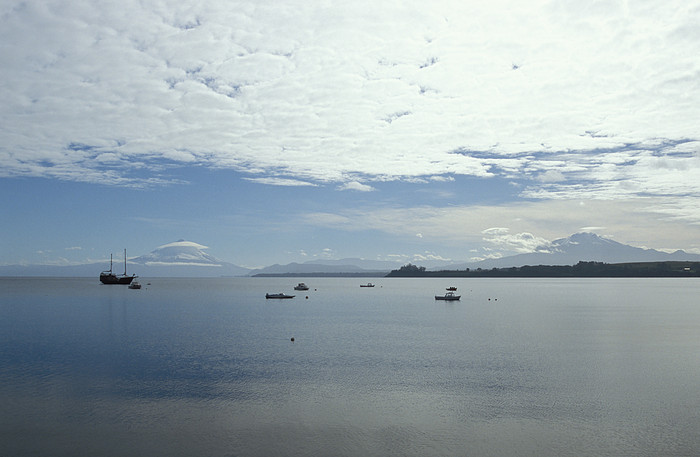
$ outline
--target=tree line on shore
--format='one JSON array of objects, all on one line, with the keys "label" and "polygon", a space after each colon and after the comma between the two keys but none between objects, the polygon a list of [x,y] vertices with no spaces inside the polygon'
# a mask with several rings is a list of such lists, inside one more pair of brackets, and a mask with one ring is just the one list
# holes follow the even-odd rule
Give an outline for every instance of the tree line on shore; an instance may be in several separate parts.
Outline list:
[{"label": "tree line on shore", "polygon": [[618,263],[612,264],[593,261],[581,261],[574,265],[545,265],[513,267],[506,268],[451,270],[427,271],[425,267],[410,264],[410,263],[390,272],[386,277],[700,277],[700,262],[667,261],[659,262]]}]

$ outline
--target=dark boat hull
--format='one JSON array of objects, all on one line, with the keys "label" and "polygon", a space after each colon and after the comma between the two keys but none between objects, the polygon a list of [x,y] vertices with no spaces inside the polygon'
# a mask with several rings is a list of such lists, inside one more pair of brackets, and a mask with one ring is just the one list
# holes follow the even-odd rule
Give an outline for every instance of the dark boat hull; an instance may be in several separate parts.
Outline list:
[{"label": "dark boat hull", "polygon": [[104,284],[114,284],[129,285],[133,280],[136,276],[117,275],[109,273],[101,273],[100,276],[100,281]]},{"label": "dark boat hull", "polygon": [[280,294],[282,293],[278,294],[266,294],[266,299],[290,299],[296,297],[293,295]]}]

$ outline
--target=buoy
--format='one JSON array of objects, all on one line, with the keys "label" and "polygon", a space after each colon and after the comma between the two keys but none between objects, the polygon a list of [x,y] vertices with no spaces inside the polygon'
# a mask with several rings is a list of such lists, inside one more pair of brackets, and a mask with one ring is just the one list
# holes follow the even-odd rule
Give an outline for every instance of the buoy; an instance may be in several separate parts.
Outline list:
[{"label": "buoy", "polygon": [[307,299],[310,297],[306,296],[306,300]]},{"label": "buoy", "polygon": [[291,342],[294,342],[295,340],[295,339],[293,336],[291,339]]}]

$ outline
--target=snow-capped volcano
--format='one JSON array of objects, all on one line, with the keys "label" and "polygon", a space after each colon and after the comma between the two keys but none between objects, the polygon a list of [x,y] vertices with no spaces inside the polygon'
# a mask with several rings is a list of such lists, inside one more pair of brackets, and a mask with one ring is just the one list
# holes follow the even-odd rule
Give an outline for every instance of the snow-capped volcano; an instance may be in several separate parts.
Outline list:
[{"label": "snow-capped volcano", "polygon": [[484,260],[479,262],[454,265],[449,266],[449,269],[478,268],[498,268],[519,267],[525,265],[574,265],[581,261],[594,261],[608,263],[671,261],[699,261],[700,257],[696,254],[690,254],[680,250],[672,253],[663,252],[658,250],[635,247],[617,242],[589,232],[575,233],[569,237],[558,239],[536,248],[535,252],[493,259]]},{"label": "snow-capped volcano", "polygon": [[157,248],[150,253],[130,260],[132,263],[150,266],[222,266],[226,263],[219,260],[203,251],[209,248],[198,243],[182,240],[164,245]]},{"label": "snow-capped volcano", "polygon": [[218,259],[203,251],[209,247],[191,241],[179,240],[159,247],[148,254],[128,260],[132,270],[143,276],[199,277],[204,276],[246,276],[250,270]]},{"label": "snow-capped volcano", "polygon": [[[135,274],[141,277],[204,277],[239,276],[247,276],[251,270],[218,259],[203,251],[208,247],[197,243],[184,240],[180,240],[175,242],[162,245],[148,254],[128,259],[128,274]],[[0,267],[0,275],[11,276],[46,276],[83,277],[94,276],[105,269],[110,263],[101,262],[87,264],[68,266],[32,265],[26,266],[15,265]],[[115,265],[121,262],[117,261]]]}]

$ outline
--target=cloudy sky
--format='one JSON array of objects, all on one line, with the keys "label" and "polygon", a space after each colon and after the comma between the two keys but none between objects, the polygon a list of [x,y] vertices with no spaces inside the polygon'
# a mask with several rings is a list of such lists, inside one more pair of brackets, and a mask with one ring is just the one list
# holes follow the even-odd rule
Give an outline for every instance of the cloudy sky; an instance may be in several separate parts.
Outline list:
[{"label": "cloudy sky", "polygon": [[134,257],[181,238],[209,246],[209,254],[246,267],[347,256],[419,262],[428,258],[465,260],[527,252],[540,244],[586,230],[633,246],[700,252],[700,0],[543,1],[385,0],[342,2],[324,0],[188,1],[3,1],[0,5],[0,263],[71,263],[102,260],[126,247]]}]

